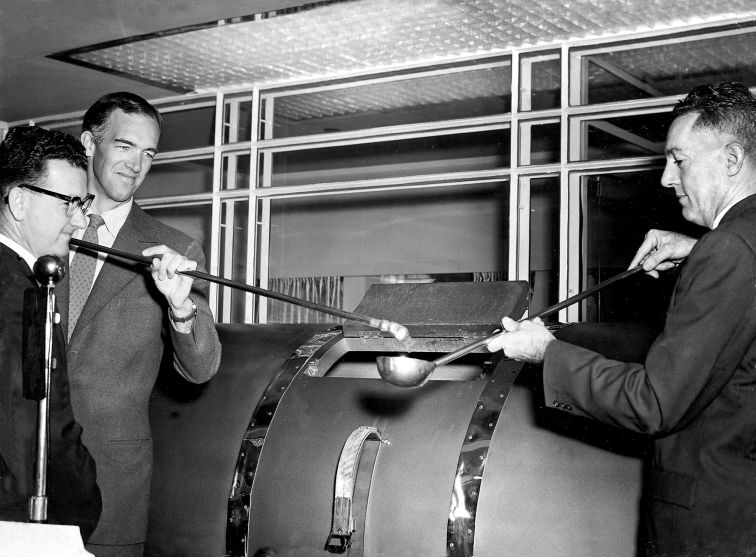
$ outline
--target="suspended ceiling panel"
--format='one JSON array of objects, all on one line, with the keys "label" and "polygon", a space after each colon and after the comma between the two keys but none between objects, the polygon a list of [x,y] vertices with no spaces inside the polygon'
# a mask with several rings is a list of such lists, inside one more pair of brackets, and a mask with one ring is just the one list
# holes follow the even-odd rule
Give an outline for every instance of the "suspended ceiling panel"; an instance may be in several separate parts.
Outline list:
[{"label": "suspended ceiling panel", "polygon": [[[59,59],[128,77],[179,92],[199,92],[250,86],[269,86],[322,78],[332,78],[498,53],[514,47],[548,44],[563,40],[608,36],[756,16],[755,0],[573,0],[339,0],[319,2],[284,10],[268,12],[185,29],[175,29],[113,43],[89,46],[53,55]],[[736,58],[749,51],[722,53]],[[698,54],[691,54],[692,63],[699,61]]]}]

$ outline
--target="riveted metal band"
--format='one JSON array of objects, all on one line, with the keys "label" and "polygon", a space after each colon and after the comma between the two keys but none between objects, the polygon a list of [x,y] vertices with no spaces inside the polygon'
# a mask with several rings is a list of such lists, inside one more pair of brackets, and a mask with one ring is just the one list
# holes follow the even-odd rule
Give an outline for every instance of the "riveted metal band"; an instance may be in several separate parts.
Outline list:
[{"label": "riveted metal band", "polygon": [[475,521],[480,488],[492,436],[505,403],[514,382],[524,364],[506,359],[498,366],[485,386],[471,418],[460,452],[456,473],[452,490],[447,531],[446,556],[451,557],[472,557],[475,537]]},{"label": "riveted metal band", "polygon": [[314,335],[293,353],[267,386],[254,411],[242,441],[234,473],[229,499],[226,538],[226,557],[246,556],[246,540],[249,529],[249,514],[251,490],[267,431],[280,401],[288,387],[300,371],[308,375],[318,368],[317,361],[343,338],[342,328],[338,327],[323,333]]}]

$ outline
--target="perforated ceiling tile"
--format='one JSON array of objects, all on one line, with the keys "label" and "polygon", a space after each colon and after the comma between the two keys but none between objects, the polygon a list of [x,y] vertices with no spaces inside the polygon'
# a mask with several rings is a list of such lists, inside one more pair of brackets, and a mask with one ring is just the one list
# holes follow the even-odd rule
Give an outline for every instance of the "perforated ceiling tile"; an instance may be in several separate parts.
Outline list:
[{"label": "perforated ceiling tile", "polygon": [[[742,17],[756,17],[755,0],[524,0],[348,0],[316,3],[278,13],[261,14],[200,29],[170,31],[117,44],[87,47],[55,56],[182,92],[211,91],[223,88],[278,85],[324,77],[336,77],[500,52],[514,47],[554,43],[558,41],[619,34]],[[431,96],[434,90],[408,91],[397,85],[395,97],[385,96],[379,101],[383,107],[409,102],[412,97]],[[691,53],[690,64],[706,63],[706,53]],[[633,54],[621,54],[623,69],[632,68]],[[679,70],[664,67],[665,57],[657,56],[661,75]],[[611,79],[604,69],[593,69],[596,79]],[[341,113],[365,108],[341,106]],[[377,101],[352,99],[348,102],[368,103]],[[314,106],[299,110],[323,110]]]}]

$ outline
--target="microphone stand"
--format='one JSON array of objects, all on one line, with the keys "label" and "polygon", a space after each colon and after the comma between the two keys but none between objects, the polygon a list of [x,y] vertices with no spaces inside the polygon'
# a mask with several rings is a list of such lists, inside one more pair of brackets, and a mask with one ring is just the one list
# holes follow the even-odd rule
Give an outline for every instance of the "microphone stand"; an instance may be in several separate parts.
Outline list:
[{"label": "microphone stand", "polygon": [[29,521],[37,523],[47,522],[48,514],[47,480],[49,445],[49,401],[51,378],[51,373],[55,366],[55,362],[52,355],[53,341],[53,327],[59,320],[59,316],[55,311],[55,290],[54,284],[62,278],[65,272],[65,268],[60,259],[54,256],[43,256],[38,259],[34,266],[34,274],[38,281],[46,291],[44,334],[44,396],[38,402],[38,413],[36,447],[35,476],[35,490],[29,501]]}]

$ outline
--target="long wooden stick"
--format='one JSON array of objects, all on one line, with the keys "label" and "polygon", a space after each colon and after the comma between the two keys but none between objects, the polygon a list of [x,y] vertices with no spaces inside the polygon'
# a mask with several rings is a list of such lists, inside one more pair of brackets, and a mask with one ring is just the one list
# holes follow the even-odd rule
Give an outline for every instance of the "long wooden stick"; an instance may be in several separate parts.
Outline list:
[{"label": "long wooden stick", "polygon": [[[311,309],[320,312],[364,323],[384,331],[389,332],[401,342],[410,336],[408,330],[401,324],[386,320],[359,314],[323,305],[254,286],[241,282],[219,277],[205,272],[189,270],[185,271],[176,271],[180,274],[217,283],[226,286]],[[151,265],[152,258],[123,251],[82,240],[71,238],[70,244],[87,250],[100,252],[147,265]]]}]

